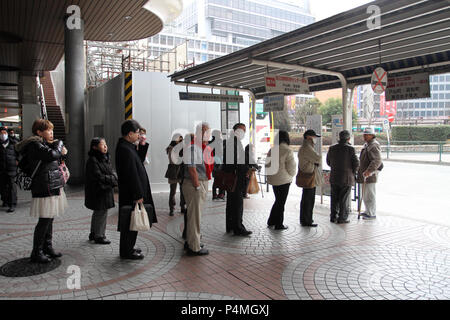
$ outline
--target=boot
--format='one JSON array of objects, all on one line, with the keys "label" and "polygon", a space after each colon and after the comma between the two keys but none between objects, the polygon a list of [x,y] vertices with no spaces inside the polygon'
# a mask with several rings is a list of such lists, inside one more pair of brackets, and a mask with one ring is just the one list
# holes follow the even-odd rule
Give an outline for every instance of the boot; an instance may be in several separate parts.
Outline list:
[{"label": "boot", "polygon": [[59,258],[63,255],[60,253],[56,253],[52,247],[52,222],[49,226],[45,235],[45,238],[43,248],[43,253],[47,255],[52,258]]},{"label": "boot", "polygon": [[31,262],[40,263],[47,263],[51,262],[51,259],[44,254],[43,249],[44,242],[46,230],[46,223],[43,222],[46,220],[43,220],[39,219],[39,221],[35,229],[33,239],[33,249],[30,257],[31,261]]},{"label": "boot", "polygon": [[31,254],[31,258],[30,256],[31,262],[38,263],[48,263],[52,261],[48,256],[44,254],[42,249],[38,248],[34,248]]}]

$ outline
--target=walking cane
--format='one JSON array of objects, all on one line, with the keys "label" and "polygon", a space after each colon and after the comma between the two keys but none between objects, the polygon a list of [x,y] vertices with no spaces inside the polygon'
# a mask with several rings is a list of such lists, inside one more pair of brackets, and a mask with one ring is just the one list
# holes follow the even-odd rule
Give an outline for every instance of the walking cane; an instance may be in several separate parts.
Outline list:
[{"label": "walking cane", "polygon": [[360,218],[361,212],[361,208],[362,200],[364,196],[365,187],[366,181],[366,177],[364,177],[363,185],[362,190],[362,194],[360,199],[358,200],[360,200],[358,204],[358,221]]},{"label": "walking cane", "polygon": [[262,196],[263,199],[264,197],[262,185],[261,178],[261,170],[258,170],[259,183]]}]

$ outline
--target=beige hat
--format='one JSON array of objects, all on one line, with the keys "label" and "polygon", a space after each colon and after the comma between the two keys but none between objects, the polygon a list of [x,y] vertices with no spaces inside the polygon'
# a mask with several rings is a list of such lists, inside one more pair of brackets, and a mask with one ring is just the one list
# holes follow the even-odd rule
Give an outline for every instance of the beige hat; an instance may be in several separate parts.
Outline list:
[{"label": "beige hat", "polygon": [[364,130],[363,134],[366,135],[366,134],[375,135],[374,129],[371,127],[366,127]]}]

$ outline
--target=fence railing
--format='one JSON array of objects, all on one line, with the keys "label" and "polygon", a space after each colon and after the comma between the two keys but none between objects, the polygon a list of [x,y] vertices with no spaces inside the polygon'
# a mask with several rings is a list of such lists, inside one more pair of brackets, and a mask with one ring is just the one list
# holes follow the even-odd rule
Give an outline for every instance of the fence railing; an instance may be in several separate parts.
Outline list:
[{"label": "fence railing", "polygon": [[[450,154],[450,145],[445,141],[391,141],[389,144],[385,143],[381,145],[381,150],[386,153],[386,158],[391,159],[394,154],[402,154],[404,155],[409,154],[414,156],[411,158],[422,158],[422,160],[427,160],[428,157],[431,161],[446,162],[450,161],[450,155],[448,160],[443,158],[445,154]],[[405,159],[405,156],[401,157]]]}]

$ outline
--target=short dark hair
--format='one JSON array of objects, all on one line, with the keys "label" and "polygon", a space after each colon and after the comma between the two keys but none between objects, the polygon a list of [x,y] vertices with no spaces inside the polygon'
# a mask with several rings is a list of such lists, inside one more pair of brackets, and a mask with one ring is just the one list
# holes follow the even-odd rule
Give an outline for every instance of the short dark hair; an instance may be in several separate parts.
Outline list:
[{"label": "short dark hair", "polygon": [[343,130],[339,132],[339,140],[342,141],[348,141],[346,140],[350,139],[350,132],[347,130]]},{"label": "short dark hair", "polygon": [[237,131],[237,128],[241,126],[246,127],[246,125],[242,123],[236,123],[233,127],[234,132],[236,129]]},{"label": "short dark hair", "polygon": [[122,136],[126,136],[130,133],[128,132],[135,132],[141,129],[141,127],[139,123],[135,120],[130,119],[132,120],[127,120],[122,124],[121,128],[121,132]]},{"label": "short dark hair", "polygon": [[288,132],[283,130],[280,130],[277,135],[276,139],[274,140],[277,141],[278,139],[278,144],[285,143],[288,145],[290,145],[290,140]]}]

